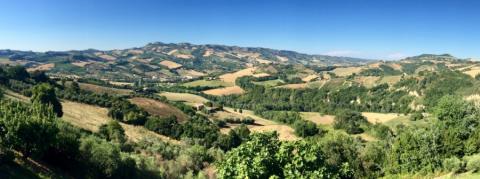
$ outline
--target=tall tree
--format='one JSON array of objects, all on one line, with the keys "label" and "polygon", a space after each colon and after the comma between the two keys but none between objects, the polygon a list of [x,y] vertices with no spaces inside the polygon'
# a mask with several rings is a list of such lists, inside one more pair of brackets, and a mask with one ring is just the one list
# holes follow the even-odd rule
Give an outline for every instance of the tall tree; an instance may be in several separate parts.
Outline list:
[{"label": "tall tree", "polygon": [[32,95],[31,102],[35,103],[36,102],[46,105],[51,105],[53,109],[57,116],[58,117],[64,116],[63,115],[62,106],[60,102],[57,98],[55,93],[55,89],[50,85],[45,83],[37,85],[32,88]]}]

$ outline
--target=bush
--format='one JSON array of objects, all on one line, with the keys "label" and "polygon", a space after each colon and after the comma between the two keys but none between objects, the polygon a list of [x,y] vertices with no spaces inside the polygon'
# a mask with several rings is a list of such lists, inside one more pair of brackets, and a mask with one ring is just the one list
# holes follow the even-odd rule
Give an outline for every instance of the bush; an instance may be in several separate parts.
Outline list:
[{"label": "bush", "polygon": [[453,158],[448,158],[443,161],[443,166],[444,170],[448,172],[452,172],[456,173],[462,170],[464,166],[464,163],[460,159],[456,157],[451,157]]},{"label": "bush", "polygon": [[358,112],[347,111],[343,111],[338,114],[335,118],[334,127],[336,129],[344,129],[347,133],[352,134],[358,134],[363,132],[363,129],[359,125],[368,123],[364,116],[362,116],[362,114]]},{"label": "bush", "polygon": [[300,120],[299,120],[294,123],[294,126],[295,132],[298,136],[303,137],[307,137],[315,135],[319,133],[319,129],[317,128],[316,124],[310,121]]},{"label": "bush", "polygon": [[423,119],[423,115],[422,112],[415,112],[410,116],[410,120],[413,121],[415,121]]},{"label": "bush", "polygon": [[476,155],[471,156],[465,158],[467,159],[466,169],[469,171],[477,172],[480,171],[480,154],[478,154]]}]

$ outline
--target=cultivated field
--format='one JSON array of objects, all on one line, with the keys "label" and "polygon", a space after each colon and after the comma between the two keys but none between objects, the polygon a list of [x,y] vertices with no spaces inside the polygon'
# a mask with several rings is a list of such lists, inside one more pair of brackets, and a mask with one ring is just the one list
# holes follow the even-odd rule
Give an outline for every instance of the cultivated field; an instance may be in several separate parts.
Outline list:
[{"label": "cultivated field", "polygon": [[398,76],[383,76],[378,82],[378,84],[386,83],[390,85],[391,86],[396,83],[400,81],[401,79],[401,75],[396,75]]},{"label": "cultivated field", "polygon": [[190,70],[180,69],[176,71],[178,72],[177,73],[182,76],[198,77],[201,77],[207,75],[204,73],[193,70]]},{"label": "cultivated field", "polygon": [[220,88],[203,91],[203,93],[211,95],[220,96],[224,95],[239,94],[243,94],[245,92],[241,87],[237,86],[232,86],[230,87]]},{"label": "cultivated field", "polygon": [[232,73],[230,73],[224,74],[219,77],[222,81],[231,83],[235,83],[235,80],[240,77],[246,76],[250,76],[254,75],[254,71],[257,69],[253,67],[249,68],[248,68]]},{"label": "cultivated field", "polygon": [[173,69],[180,68],[182,65],[172,61],[168,60],[165,60],[161,62],[158,64],[165,66],[170,69]]},{"label": "cultivated field", "polygon": [[211,87],[225,87],[232,86],[235,84],[228,82],[226,82],[218,80],[195,80],[197,81],[187,82],[189,83],[184,83],[183,86],[190,87],[202,86]]},{"label": "cultivated field", "polygon": [[[267,132],[276,131],[279,135],[279,139],[282,140],[287,141],[300,139],[294,134],[294,129],[289,126],[282,124],[277,123],[273,121],[262,118],[258,116],[254,115],[253,111],[247,110],[243,110],[243,112],[242,113],[236,112],[231,108],[225,107],[224,106],[225,114],[219,114],[222,116],[236,116],[240,118],[250,117],[251,118],[255,120],[255,125],[248,125],[248,128],[253,132],[264,132],[269,131]],[[222,132],[227,132],[231,129],[226,128],[228,129],[222,129]],[[229,127],[233,128],[239,125],[232,125]]]},{"label": "cultivated field", "polygon": [[376,85],[377,83],[378,85],[377,81],[381,78],[380,77],[374,76],[359,76],[354,79],[354,81],[368,88],[370,88]]},{"label": "cultivated field", "polygon": [[[111,120],[108,116],[108,109],[90,105],[67,101],[62,102],[62,107],[64,114],[62,119],[71,124],[80,128],[93,132],[97,132],[101,125],[106,123]],[[120,123],[123,128],[128,139],[135,142],[139,141],[143,138],[157,138],[167,142],[180,143],[179,141],[170,138],[153,132],[148,130],[141,126],[136,126]]]},{"label": "cultivated field", "polygon": [[181,93],[165,92],[161,92],[163,93],[159,93],[158,95],[166,97],[168,100],[172,101],[185,102],[188,104],[194,104],[203,103],[209,101],[209,100],[201,96],[195,95],[196,94],[185,93]]},{"label": "cultivated field", "polygon": [[132,90],[107,87],[91,84],[83,83],[79,83],[80,88],[86,90],[91,91],[97,93],[117,94],[122,95],[127,95],[133,92],[132,91]]},{"label": "cultivated field", "polygon": [[108,116],[108,109],[91,105],[79,103],[68,101],[62,101],[62,108],[64,113],[62,118],[66,121],[76,126],[90,131],[97,132],[99,127],[103,124],[105,124],[110,120]]},{"label": "cultivated field", "polygon": [[303,119],[313,122],[316,124],[326,125],[330,125],[333,124],[335,116],[331,115],[321,115],[320,113],[316,112],[300,112],[301,115]]},{"label": "cultivated field", "polygon": [[472,67],[469,69],[463,72],[464,73],[468,75],[469,75],[474,78],[476,75],[480,74],[480,68],[479,66],[476,66]]},{"label": "cultivated field", "polygon": [[276,87],[278,88],[282,88],[297,89],[302,89],[308,87],[308,83],[300,83],[296,84],[289,84],[278,86]]},{"label": "cultivated field", "polygon": [[187,120],[188,118],[189,117],[180,110],[174,107],[156,100],[145,98],[136,97],[128,100],[137,105],[152,115],[158,116],[161,117],[168,117],[172,115],[176,116],[178,121],[182,122]]},{"label": "cultivated field", "polygon": [[309,75],[303,78],[302,77],[302,81],[306,82],[310,82],[310,81],[315,79],[318,78],[318,75],[312,74],[313,75]]},{"label": "cultivated field", "polygon": [[382,113],[366,112],[362,112],[362,114],[369,122],[374,124],[375,123],[385,123],[402,115],[395,113]]},{"label": "cultivated field", "polygon": [[31,72],[36,71],[47,71],[55,67],[55,64],[53,63],[49,63],[47,64],[43,64],[32,68],[28,68],[27,71]]},{"label": "cultivated field", "polygon": [[342,68],[337,68],[332,71],[334,73],[338,76],[339,76],[343,77],[348,76],[354,73],[358,73],[357,74],[363,70],[363,68],[361,67],[346,67]]}]

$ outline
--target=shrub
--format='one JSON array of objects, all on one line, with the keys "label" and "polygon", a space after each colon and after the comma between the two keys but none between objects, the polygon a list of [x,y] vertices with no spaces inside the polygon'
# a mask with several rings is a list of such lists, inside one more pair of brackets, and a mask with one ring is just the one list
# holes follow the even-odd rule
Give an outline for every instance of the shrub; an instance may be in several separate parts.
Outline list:
[{"label": "shrub", "polygon": [[480,171],[480,154],[478,154],[476,155],[471,156],[465,158],[467,159],[466,169],[469,171],[477,172]]},{"label": "shrub", "polygon": [[422,112],[415,112],[410,116],[410,120],[413,121],[415,121],[423,119],[423,115]]},{"label": "shrub", "polygon": [[298,136],[302,137],[306,137],[315,135],[319,133],[319,129],[317,128],[316,124],[310,121],[300,120],[299,120],[294,123],[294,126],[295,132]]},{"label": "shrub", "polygon": [[464,163],[460,159],[456,157],[451,157],[453,158],[448,158],[443,161],[443,167],[445,171],[452,172],[456,173],[462,170],[464,166]]},{"label": "shrub", "polygon": [[347,133],[352,134],[358,134],[363,132],[363,129],[359,125],[368,123],[365,118],[365,117],[360,114],[362,113],[357,112],[347,111],[343,111],[338,114],[335,118],[334,127],[336,129],[344,129]]}]

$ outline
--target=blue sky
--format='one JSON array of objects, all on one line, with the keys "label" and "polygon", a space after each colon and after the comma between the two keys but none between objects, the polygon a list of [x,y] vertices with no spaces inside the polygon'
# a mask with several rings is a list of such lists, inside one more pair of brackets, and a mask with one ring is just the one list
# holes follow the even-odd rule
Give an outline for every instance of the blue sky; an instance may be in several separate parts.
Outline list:
[{"label": "blue sky", "polygon": [[77,0],[0,0],[0,49],[12,49],[40,51],[82,49],[92,48],[104,50],[137,47],[156,41],[167,42],[188,42],[196,44],[219,44],[292,50],[307,53],[382,59],[395,59],[425,53],[447,53],[464,58],[471,57],[480,58],[480,1],[456,0],[446,1],[434,0],[328,0],[324,1],[266,0],[148,0]]}]

